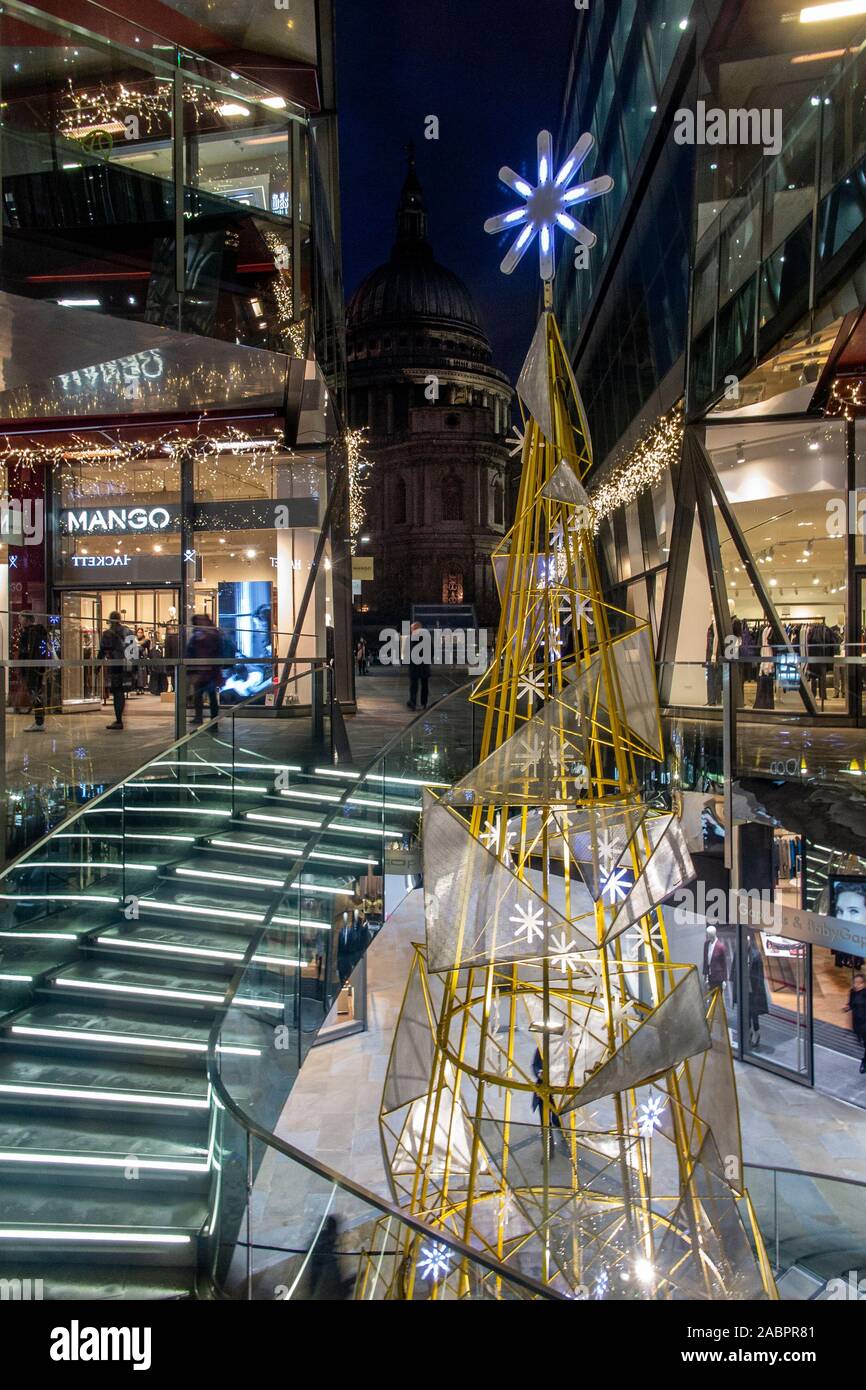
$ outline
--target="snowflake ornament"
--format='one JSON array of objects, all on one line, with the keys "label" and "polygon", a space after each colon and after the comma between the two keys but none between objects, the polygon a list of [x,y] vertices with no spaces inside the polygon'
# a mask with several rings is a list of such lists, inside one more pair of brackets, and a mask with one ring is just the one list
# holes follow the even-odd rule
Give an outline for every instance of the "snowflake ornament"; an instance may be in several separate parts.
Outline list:
[{"label": "snowflake ornament", "polygon": [[511,430],[506,439],[506,444],[511,446],[508,451],[511,458],[522,453],[525,442],[525,431],[520,430],[517,425],[512,425]]},{"label": "snowflake ornament", "polygon": [[523,206],[488,219],[483,227],[491,235],[518,228],[519,232],[501,263],[501,272],[511,275],[537,235],[539,239],[540,273],[542,281],[552,281],[555,272],[554,251],[555,226],[559,227],[580,244],[588,249],[595,245],[598,237],[571,214],[571,208],[609,191],[615,186],[610,175],[601,175],[578,185],[571,185],[594,145],[594,137],[589,133],[582,134],[558,172],[554,173],[551,132],[542,130],[537,139],[538,173],[535,187],[506,165],[499,172],[499,180],[525,200]]},{"label": "snowflake ornament", "polygon": [[648,1100],[642,1103],[638,1108],[637,1116],[638,1130],[641,1137],[650,1138],[656,1129],[660,1127],[666,1103],[664,1099],[658,1096],[651,1096]]},{"label": "snowflake ornament", "polygon": [[576,605],[578,620],[584,622],[588,625],[594,626],[594,620],[591,600],[587,597],[578,597]]},{"label": "snowflake ornament", "polygon": [[526,673],[520,678],[518,686],[518,699],[525,698],[530,702],[536,697],[544,700],[547,695],[546,682],[543,675],[534,675]]},{"label": "snowflake ornament", "polygon": [[606,1271],[602,1269],[599,1274],[595,1282],[593,1290],[594,1298],[598,1300],[603,1299],[607,1294],[609,1287],[609,1277]]},{"label": "snowflake ornament", "polygon": [[627,871],[623,869],[614,869],[605,875],[602,882],[602,893],[610,904],[614,905],[625,900],[632,885],[628,881]]},{"label": "snowflake ornament", "polygon": [[533,908],[532,903],[528,902],[526,906],[516,903],[514,913],[509,917],[509,921],[515,925],[514,938],[518,939],[524,936],[527,944],[531,944],[536,937],[543,940],[545,929],[551,925],[544,917],[544,908],[541,904]]},{"label": "snowflake ornament", "polygon": [[450,1268],[451,1258],[451,1251],[444,1243],[435,1242],[430,1246],[422,1247],[419,1259],[419,1274],[424,1279],[431,1279],[435,1282],[446,1274]]},{"label": "snowflake ornament", "polygon": [[554,948],[550,953],[551,964],[559,968],[564,975],[578,968],[580,961],[579,954],[572,943],[568,942],[565,932],[563,931],[553,941]]},{"label": "snowflake ornament", "polygon": [[610,873],[619,855],[616,838],[609,828],[601,832],[598,840],[599,860],[605,875]]},{"label": "snowflake ornament", "polygon": [[500,856],[499,851],[501,832],[501,816],[495,815],[493,822],[486,820],[485,827],[480,836],[481,843],[489,850],[500,858],[501,862],[507,866],[511,864],[512,856],[510,847],[515,841],[517,834],[515,830],[506,829],[505,843]]}]

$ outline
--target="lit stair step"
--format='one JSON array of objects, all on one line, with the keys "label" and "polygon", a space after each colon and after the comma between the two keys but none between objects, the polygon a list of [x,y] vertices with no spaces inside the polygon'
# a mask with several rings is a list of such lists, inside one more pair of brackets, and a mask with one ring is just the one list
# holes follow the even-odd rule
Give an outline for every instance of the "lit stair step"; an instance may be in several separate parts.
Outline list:
[{"label": "lit stair step", "polygon": [[60,1185],[55,1178],[53,1185],[23,1180],[3,1183],[0,1228],[0,1257],[11,1263],[15,1252],[26,1252],[33,1261],[73,1261],[77,1264],[105,1259],[113,1269],[121,1256],[166,1267],[191,1266],[196,1263],[198,1235],[207,1218],[207,1201],[184,1185],[158,1192],[149,1191],[138,1183],[127,1182],[126,1189]]},{"label": "lit stair step", "polygon": [[[192,1011],[217,1009],[224,1001],[228,982],[204,973],[153,966],[141,969],[98,960],[85,959],[43,977],[38,984],[38,993],[62,993],[65,997],[102,1003],[109,1001],[120,1006],[128,1004],[135,1008],[174,1009]],[[245,996],[245,1007],[260,1009],[267,1015],[279,1016],[284,1006],[264,981],[258,994]]]},{"label": "lit stair step", "polygon": [[139,923],[110,926],[95,932],[85,945],[88,952],[107,952],[118,955],[129,955],[137,959],[157,960],[161,958],[175,962],[188,962],[194,967],[211,968],[233,974],[249,946],[249,937],[230,932],[184,926]]},{"label": "lit stair step", "polygon": [[[196,1295],[196,1272],[191,1266],[162,1266],[154,1263],[124,1264],[120,1252],[116,1250],[109,1269],[106,1264],[87,1263],[84,1253],[71,1264],[58,1264],[66,1255],[60,1242],[55,1257],[50,1251],[28,1250],[26,1257],[18,1256],[12,1261],[4,1260],[4,1242],[0,1239],[0,1281],[5,1280],[6,1286],[16,1290],[15,1296],[25,1300],[91,1303],[95,1301],[169,1301],[192,1300]],[[98,1256],[99,1250],[94,1246],[88,1250],[91,1262]],[[129,1254],[139,1256],[141,1247],[137,1246]],[[195,1247],[194,1232],[190,1243]]]},{"label": "lit stair step", "polygon": [[26,1181],[73,1179],[82,1182],[158,1184],[183,1181],[199,1188],[207,1187],[211,1166],[206,1132],[187,1137],[182,1127],[168,1134],[155,1116],[148,1127],[143,1127],[138,1116],[125,1125],[115,1116],[92,1116],[58,1117],[46,1114],[2,1112],[0,1118],[0,1209],[3,1213],[3,1198],[11,1175]]},{"label": "lit stair step", "polygon": [[163,1115],[177,1121],[191,1120],[206,1125],[209,1108],[209,1093],[203,1060],[198,1069],[162,1068],[157,1064],[119,1066],[97,1061],[53,1060],[36,1051],[22,1055],[11,1049],[0,1049],[0,1110],[19,1109],[50,1109],[56,1112],[88,1110],[98,1113],[129,1117]]},{"label": "lit stair step", "polygon": [[[65,1057],[110,1056],[126,1061],[154,1062],[163,1068],[189,1065],[206,1060],[210,1019],[176,1017],[166,1020],[147,1012],[124,1008],[119,1000],[97,1011],[87,1008],[84,1001],[69,1002],[56,997],[46,1002],[39,1002],[0,1021],[0,1040],[4,1048],[41,1050],[47,1055],[60,1054]],[[248,1058],[254,1062],[260,1050],[249,1042],[235,1044],[224,1041],[222,1051],[238,1058]]]},{"label": "lit stair step", "polygon": [[[294,843],[277,840],[242,827],[228,828],[220,834],[206,838],[198,847],[201,852],[241,857],[253,870],[259,864],[281,864],[287,868],[304,852],[305,844],[300,839]],[[313,862],[353,868],[356,872],[366,872],[377,860],[375,853],[359,845],[342,850],[315,848],[309,856]]]}]

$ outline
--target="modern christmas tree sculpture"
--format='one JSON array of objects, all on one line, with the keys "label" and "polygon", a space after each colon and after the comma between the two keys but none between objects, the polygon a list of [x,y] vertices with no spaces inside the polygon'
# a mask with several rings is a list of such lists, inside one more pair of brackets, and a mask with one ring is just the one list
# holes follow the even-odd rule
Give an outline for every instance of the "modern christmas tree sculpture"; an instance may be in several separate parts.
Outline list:
[{"label": "modern christmas tree sculpture", "polygon": [[[422,828],[426,943],[418,946],[394,1039],[381,1108],[381,1136],[395,1201],[418,1216],[566,1296],[605,1298],[774,1298],[773,1279],[744,1185],[735,1084],[723,1003],[717,991],[706,1001],[695,968],[671,962],[660,904],[695,875],[676,815],[643,800],[641,770],[664,752],[649,626],[604,602],[595,555],[591,507],[583,482],[591,466],[591,445],[582,406],[550,303],[555,224],[588,246],[595,239],[566,209],[612,185],[604,177],[569,191],[593,141],[585,135],[554,177],[548,134],[541,133],[536,187],[504,169],[500,177],[527,199],[525,208],[492,220],[489,230],[524,226],[502,269],[510,271],[538,233],[546,302],[517,389],[526,413],[517,519],[493,559],[503,607],[493,662],[471,696],[485,711],[481,761],[441,798],[425,792]],[[415,1237],[394,1265],[402,1297],[510,1296],[512,1290],[489,1275],[480,1290],[471,1264]]]}]

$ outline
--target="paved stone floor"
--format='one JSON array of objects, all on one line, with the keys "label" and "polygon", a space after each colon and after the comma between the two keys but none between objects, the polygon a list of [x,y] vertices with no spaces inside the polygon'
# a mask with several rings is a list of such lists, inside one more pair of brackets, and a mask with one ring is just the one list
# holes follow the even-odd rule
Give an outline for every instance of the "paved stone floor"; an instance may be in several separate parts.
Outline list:
[{"label": "paved stone floor", "polygon": [[[3,746],[5,787],[10,803],[7,857],[12,858],[84,801],[113,786],[174,742],[174,704],[147,693],[127,699],[123,731],[108,731],[106,725],[114,719],[111,705],[60,715],[48,715],[43,733],[31,732],[32,716],[6,712]],[[401,676],[374,675],[358,679],[358,712],[345,720],[355,766],[362,767],[416,715],[406,707],[407,683]],[[200,737],[203,754],[230,757],[231,742],[263,756],[295,758],[306,763],[316,758],[310,750],[310,718],[274,720],[238,716],[232,733],[232,719],[224,717],[216,740],[205,730]],[[434,675],[430,690],[431,704],[455,687],[455,681]]]},{"label": "paved stone floor", "polygon": [[[378,1110],[391,1039],[412,955],[412,942],[423,938],[420,891],[415,891],[398,907],[372,946],[368,958],[368,1032],[314,1049],[306,1060],[276,1130],[290,1142],[377,1193],[388,1194],[378,1137]],[[737,1064],[745,1162],[814,1172],[866,1182],[866,1110],[746,1065]]]}]

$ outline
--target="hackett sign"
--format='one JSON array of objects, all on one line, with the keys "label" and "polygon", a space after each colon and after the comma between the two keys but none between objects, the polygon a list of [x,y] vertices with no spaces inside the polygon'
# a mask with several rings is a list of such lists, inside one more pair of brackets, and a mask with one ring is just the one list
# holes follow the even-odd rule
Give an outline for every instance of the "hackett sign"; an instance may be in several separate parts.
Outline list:
[{"label": "hackett sign", "polygon": [[116,533],[114,534],[156,532],[169,529],[176,518],[177,509],[169,509],[163,506],[150,507],[135,506],[128,508],[115,508],[68,510],[61,513],[60,522],[62,531],[67,534]]}]

